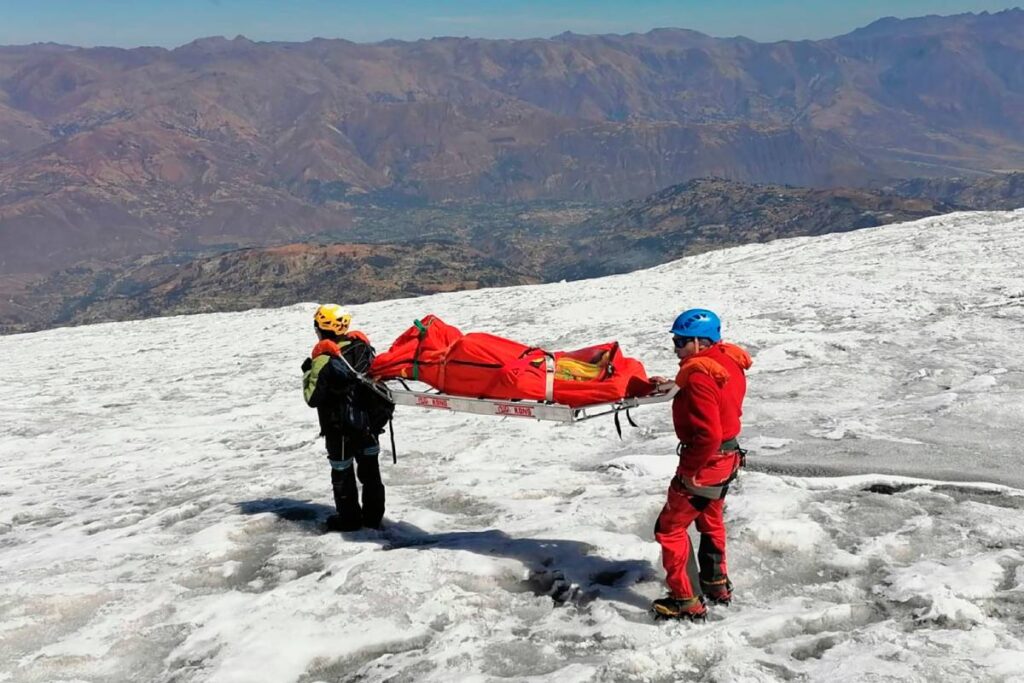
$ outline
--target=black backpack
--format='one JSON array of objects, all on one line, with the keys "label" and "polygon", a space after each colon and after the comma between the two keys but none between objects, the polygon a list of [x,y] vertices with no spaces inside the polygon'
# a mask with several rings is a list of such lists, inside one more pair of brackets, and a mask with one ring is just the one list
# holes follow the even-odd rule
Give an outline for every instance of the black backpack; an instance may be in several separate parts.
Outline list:
[{"label": "black backpack", "polygon": [[379,435],[383,432],[393,417],[395,405],[387,388],[371,381],[360,375],[360,383],[357,388],[356,398],[366,417],[365,430],[374,435]]},{"label": "black backpack", "polygon": [[[390,428],[395,408],[395,404],[388,389],[385,385],[375,382],[354,367],[343,353],[340,358],[331,360],[343,364],[357,381],[349,386],[349,400],[344,402],[347,409],[343,421],[347,423],[349,428],[376,436],[382,434],[386,428]],[[368,368],[375,354],[372,347],[366,346],[370,353],[359,358],[360,364]],[[390,434],[393,460],[398,461],[392,428]]]}]

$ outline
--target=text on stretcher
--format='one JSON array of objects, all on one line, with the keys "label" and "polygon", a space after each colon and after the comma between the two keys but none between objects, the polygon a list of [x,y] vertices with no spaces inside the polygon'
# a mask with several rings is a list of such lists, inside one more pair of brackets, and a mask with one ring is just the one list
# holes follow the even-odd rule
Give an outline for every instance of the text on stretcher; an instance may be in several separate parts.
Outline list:
[{"label": "text on stretcher", "polygon": [[416,396],[416,404],[423,407],[433,408],[450,409],[449,400],[447,399],[423,396]]},{"label": "text on stretcher", "polygon": [[501,415],[531,417],[535,417],[533,407],[529,406],[502,404],[498,404],[495,406],[496,410],[496,414]]}]

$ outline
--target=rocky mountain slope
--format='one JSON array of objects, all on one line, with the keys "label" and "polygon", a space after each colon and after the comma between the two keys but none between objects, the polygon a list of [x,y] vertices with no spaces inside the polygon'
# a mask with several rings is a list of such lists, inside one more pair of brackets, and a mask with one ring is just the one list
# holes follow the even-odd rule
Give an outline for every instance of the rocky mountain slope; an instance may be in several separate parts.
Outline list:
[{"label": "rocky mountain slope", "polygon": [[844,188],[827,190],[768,185],[748,185],[720,179],[700,179],[666,189],[647,198],[628,202],[617,208],[589,219],[566,231],[563,237],[567,249],[548,252],[557,255],[544,265],[548,279],[595,277],[645,268],[689,255],[720,248],[789,237],[820,235],[913,220],[951,211],[952,206],[929,199],[906,198],[880,192]]},{"label": "rocky mountain slope", "polygon": [[8,331],[67,323],[78,324],[190,313],[245,310],[256,307],[279,306],[307,300],[339,300],[350,304],[482,287],[539,283],[538,276],[520,272],[471,247],[451,243],[422,241],[383,245],[351,244],[319,245],[299,244],[235,251],[178,264],[168,259],[143,258],[113,270],[83,267],[61,271],[38,284],[7,316],[0,316],[0,331],[5,319],[23,321],[21,325],[8,324]]},{"label": "rocky mountain slope", "polygon": [[[343,300],[350,303],[451,290],[588,277],[643,268],[702,251],[778,238],[839,232],[928,216],[952,210],[940,202],[850,189],[824,190],[739,183],[718,178],[692,181],[597,214],[576,209],[518,214],[518,220],[495,209],[495,221],[469,229],[454,211],[442,219],[435,208],[411,212],[405,221],[395,220],[402,228],[429,233],[434,220],[450,226],[451,240],[424,239],[386,244],[293,245],[236,251],[182,262],[147,257],[112,269],[81,267],[65,270],[35,286],[30,293],[0,308],[0,318],[8,332],[60,324],[132,319],[166,314],[235,310],[321,299]],[[466,212],[480,220],[484,209]]]},{"label": "rocky mountain slope", "polygon": [[902,196],[937,199],[961,208],[984,210],[1011,210],[1024,207],[1024,172],[997,175],[983,178],[921,178],[908,180],[885,188],[885,190]]},{"label": "rocky mountain slope", "polygon": [[108,262],[133,255],[216,246],[267,246],[330,233],[343,239],[360,204],[393,206],[423,200],[629,199],[696,177],[714,175],[737,180],[822,186],[854,185],[894,178],[1021,168],[1024,157],[1024,10],[880,22],[836,39],[762,44],[741,38],[719,39],[669,28],[642,34],[591,36],[565,34],[546,40],[476,40],[455,38],[362,45],[334,39],[301,43],[255,43],[243,38],[199,40],[176,49],[88,49],[43,45],[0,48],[0,275],[48,272],[90,259]]}]

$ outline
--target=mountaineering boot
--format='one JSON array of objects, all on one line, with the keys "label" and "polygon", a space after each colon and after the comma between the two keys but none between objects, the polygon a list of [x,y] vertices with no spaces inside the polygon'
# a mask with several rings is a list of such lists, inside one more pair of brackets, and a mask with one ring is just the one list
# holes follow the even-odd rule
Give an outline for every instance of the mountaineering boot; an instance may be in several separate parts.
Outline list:
[{"label": "mountaineering boot", "polygon": [[727,606],[731,603],[732,595],[732,585],[728,578],[723,579],[710,582],[701,581],[701,586],[704,596],[708,602],[718,605]]},{"label": "mountaineering boot", "polygon": [[362,523],[360,519],[352,519],[344,518],[340,515],[336,514],[332,514],[327,519],[325,524],[328,531],[343,532],[359,531],[362,527]]},{"label": "mountaineering boot", "polygon": [[657,619],[687,619],[693,621],[705,621],[707,610],[701,597],[679,598],[669,596],[653,601],[651,609]]},{"label": "mountaineering boot", "polygon": [[380,529],[385,509],[385,490],[381,477],[378,460],[379,446],[374,442],[370,442],[368,446],[363,447],[363,452],[367,454],[356,457],[356,471],[358,479],[362,486],[362,505],[361,516],[363,528]]},{"label": "mountaineering boot", "polygon": [[356,531],[362,527],[362,511],[360,507],[354,469],[354,459],[350,458],[343,460],[331,460],[331,477],[336,513],[331,515],[327,521],[327,527],[329,531]]}]

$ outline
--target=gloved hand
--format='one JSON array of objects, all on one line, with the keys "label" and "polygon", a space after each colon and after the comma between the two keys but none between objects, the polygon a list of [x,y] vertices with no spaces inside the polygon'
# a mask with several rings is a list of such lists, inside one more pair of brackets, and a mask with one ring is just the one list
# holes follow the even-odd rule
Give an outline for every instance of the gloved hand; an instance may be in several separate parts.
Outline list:
[{"label": "gloved hand", "polygon": [[674,380],[659,376],[653,376],[648,378],[648,380],[652,386],[654,392],[661,394],[672,390],[675,385]]},{"label": "gloved hand", "polygon": [[308,372],[312,367],[312,359],[308,357],[302,362],[301,368],[304,373]]}]

